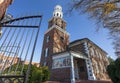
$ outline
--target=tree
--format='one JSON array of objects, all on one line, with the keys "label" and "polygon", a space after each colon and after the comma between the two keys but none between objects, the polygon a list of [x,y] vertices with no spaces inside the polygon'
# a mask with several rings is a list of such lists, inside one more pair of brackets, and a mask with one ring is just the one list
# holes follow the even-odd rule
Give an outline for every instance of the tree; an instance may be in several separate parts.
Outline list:
[{"label": "tree", "polygon": [[32,74],[31,79],[32,79],[30,83],[38,83],[43,82],[49,80],[50,76],[50,72],[48,71],[48,67],[42,67],[39,69],[37,68],[32,71]]},{"label": "tree", "polygon": [[114,61],[109,55],[108,59],[109,63],[115,62]]},{"label": "tree", "polygon": [[73,0],[70,5],[69,13],[70,12],[74,10],[74,9],[81,13],[88,13],[90,16],[90,18],[94,18],[97,22],[95,22],[99,25],[103,24],[102,25],[102,26],[108,29],[110,33],[110,38],[114,39],[113,40],[114,47],[116,55],[120,56],[120,41],[119,43],[120,39],[120,0]]},{"label": "tree", "polygon": [[[32,65],[31,68],[31,72],[29,78],[29,83],[38,83],[43,82],[49,80],[50,74],[49,69],[48,71],[48,67],[38,67],[34,65]],[[22,64],[19,65],[19,66],[16,74],[19,75],[20,75],[21,70],[22,68]],[[16,67],[16,63],[15,65],[12,65],[12,69],[10,73],[8,74],[14,74],[14,71]],[[25,65],[24,68],[23,72],[24,70],[24,73],[27,71],[28,65]],[[4,74],[8,72],[9,68],[7,68],[4,72]]]},{"label": "tree", "polygon": [[108,74],[113,82],[114,83],[120,83],[120,58],[116,59],[118,60],[112,62],[112,63],[109,64],[111,65],[108,65],[107,70]]}]

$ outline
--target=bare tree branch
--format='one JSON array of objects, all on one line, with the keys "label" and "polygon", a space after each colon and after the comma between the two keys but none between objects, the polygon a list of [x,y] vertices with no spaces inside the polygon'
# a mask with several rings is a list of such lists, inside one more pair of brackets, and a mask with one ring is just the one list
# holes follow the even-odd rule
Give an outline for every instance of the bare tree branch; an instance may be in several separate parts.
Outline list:
[{"label": "bare tree branch", "polygon": [[95,23],[98,25],[100,24],[104,26],[103,27],[108,29],[110,33],[112,40],[113,38],[114,46],[115,49],[118,53],[118,49],[120,53],[120,0],[73,0],[72,4],[70,8],[71,9],[70,11],[71,13],[74,9],[81,13],[89,13],[90,17],[89,15],[89,18],[93,18],[94,19],[98,22]]}]

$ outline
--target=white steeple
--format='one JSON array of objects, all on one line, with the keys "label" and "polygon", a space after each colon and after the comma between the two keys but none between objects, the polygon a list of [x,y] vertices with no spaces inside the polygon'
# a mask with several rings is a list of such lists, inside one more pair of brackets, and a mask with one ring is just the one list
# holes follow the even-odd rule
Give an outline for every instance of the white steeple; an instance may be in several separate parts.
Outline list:
[{"label": "white steeple", "polygon": [[60,5],[56,5],[54,9],[53,16],[54,17],[58,17],[62,18],[63,16],[62,7]]}]

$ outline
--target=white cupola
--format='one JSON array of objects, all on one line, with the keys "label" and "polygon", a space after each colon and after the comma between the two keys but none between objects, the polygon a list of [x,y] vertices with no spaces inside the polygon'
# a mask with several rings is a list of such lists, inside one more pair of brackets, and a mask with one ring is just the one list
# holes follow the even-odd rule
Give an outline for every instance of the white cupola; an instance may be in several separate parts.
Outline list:
[{"label": "white cupola", "polygon": [[62,7],[60,5],[56,5],[54,9],[53,16],[54,17],[58,17],[62,18],[63,16]]}]

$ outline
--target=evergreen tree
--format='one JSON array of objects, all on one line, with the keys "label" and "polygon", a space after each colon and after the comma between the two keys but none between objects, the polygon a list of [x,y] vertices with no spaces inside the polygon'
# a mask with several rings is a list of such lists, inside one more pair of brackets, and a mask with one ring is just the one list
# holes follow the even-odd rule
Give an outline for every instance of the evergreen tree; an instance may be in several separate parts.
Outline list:
[{"label": "evergreen tree", "polygon": [[108,74],[113,82],[114,83],[120,83],[120,58],[119,58],[111,63],[110,64],[109,66],[108,64],[107,70]]},{"label": "evergreen tree", "polygon": [[109,63],[110,63],[114,62],[114,58],[113,60],[110,56],[108,57]]}]

